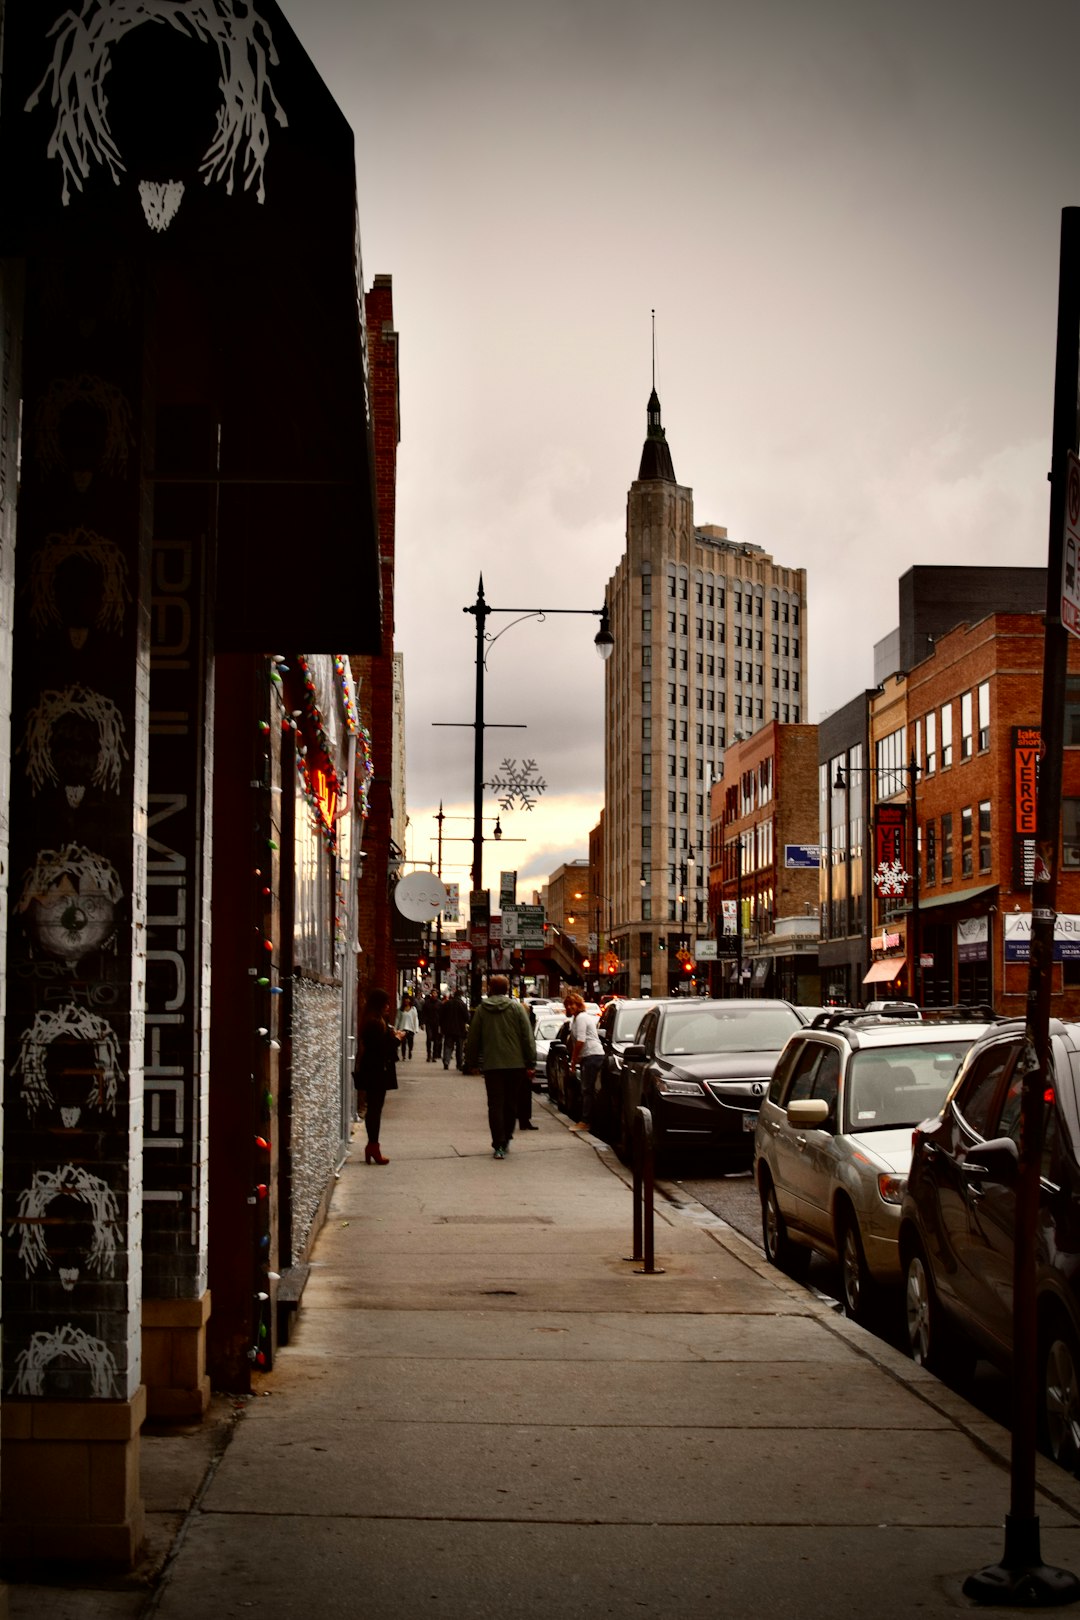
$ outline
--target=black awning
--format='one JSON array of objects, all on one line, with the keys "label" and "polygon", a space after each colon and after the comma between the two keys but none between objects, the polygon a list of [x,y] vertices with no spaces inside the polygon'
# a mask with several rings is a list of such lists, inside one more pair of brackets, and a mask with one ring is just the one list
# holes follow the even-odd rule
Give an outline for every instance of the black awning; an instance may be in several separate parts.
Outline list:
[{"label": "black awning", "polygon": [[[87,314],[104,317],[100,286],[130,303],[122,318],[145,321],[152,405],[199,409],[215,422],[213,461],[196,475],[217,488],[217,648],[223,651],[268,651],[291,642],[316,651],[380,652],[380,588],[352,131],[274,0],[239,7],[221,0],[199,9],[197,24],[184,8],[148,8],[143,20],[105,0],[86,0],[80,11],[63,0],[6,0],[0,138],[0,256],[49,259],[51,274],[87,284]],[[147,479],[177,477],[167,463],[142,468]]]}]

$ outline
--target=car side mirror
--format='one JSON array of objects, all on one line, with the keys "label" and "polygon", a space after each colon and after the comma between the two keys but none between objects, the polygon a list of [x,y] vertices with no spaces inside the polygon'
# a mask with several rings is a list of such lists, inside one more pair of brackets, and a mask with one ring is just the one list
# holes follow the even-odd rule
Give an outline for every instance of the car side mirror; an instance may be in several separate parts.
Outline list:
[{"label": "car side mirror", "polygon": [[1013,1186],[1017,1180],[1019,1160],[1017,1143],[1010,1137],[1001,1137],[973,1145],[964,1156],[964,1169],[967,1174],[982,1176],[1007,1186]]},{"label": "car side mirror", "polygon": [[823,1128],[829,1117],[829,1105],[824,1098],[797,1099],[789,1103],[786,1110],[789,1122],[794,1128],[814,1129]]},{"label": "car side mirror", "polygon": [[642,1044],[630,1044],[624,1050],[622,1055],[624,1063],[645,1062],[647,1058],[646,1047]]}]

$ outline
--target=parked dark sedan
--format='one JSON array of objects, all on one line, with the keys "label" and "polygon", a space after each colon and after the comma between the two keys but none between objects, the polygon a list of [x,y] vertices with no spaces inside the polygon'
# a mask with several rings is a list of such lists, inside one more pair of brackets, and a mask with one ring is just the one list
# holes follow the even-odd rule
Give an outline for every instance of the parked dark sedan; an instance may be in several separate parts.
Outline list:
[{"label": "parked dark sedan", "polygon": [[624,1049],[625,1105],[631,1118],[639,1103],[651,1109],[657,1165],[661,1167],[681,1151],[702,1147],[718,1151],[726,1164],[742,1167],[751,1164],[758,1112],[777,1058],[788,1037],[803,1025],[803,1018],[790,1003],[777,1000],[704,1000],[690,997],[660,1002],[644,1015],[636,1042]]},{"label": "parked dark sedan", "polygon": [[[911,1169],[901,1212],[900,1241],[909,1346],[915,1360],[937,1370],[963,1367],[981,1353],[1008,1370],[1012,1353],[1014,1229],[1022,1083],[1019,1062],[1025,1031],[1019,1020],[994,1025],[970,1048],[938,1119],[924,1122],[914,1133]],[[1040,1440],[1046,1452],[1073,1470],[1080,1461],[1080,1025],[1051,1021],[1052,1083],[1045,1089],[1041,1184],[1035,1253],[1037,1309]]]},{"label": "parked dark sedan", "polygon": [[604,1048],[604,1061],[598,1076],[594,1106],[593,1131],[612,1145],[624,1158],[628,1148],[632,1126],[632,1111],[627,1112],[627,1091],[623,1069],[623,1052],[635,1040],[644,1015],[658,1003],[654,998],[624,999],[610,1001],[604,1009],[597,1029]]}]

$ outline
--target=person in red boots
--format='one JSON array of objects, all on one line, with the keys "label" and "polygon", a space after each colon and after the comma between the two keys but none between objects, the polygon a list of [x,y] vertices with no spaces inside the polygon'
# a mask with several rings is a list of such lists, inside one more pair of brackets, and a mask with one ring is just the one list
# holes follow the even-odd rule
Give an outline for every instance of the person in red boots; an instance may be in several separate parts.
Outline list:
[{"label": "person in red boots", "polygon": [[367,1138],[364,1162],[385,1165],[390,1161],[382,1155],[379,1139],[382,1113],[387,1091],[398,1088],[396,1066],[399,1045],[404,1038],[404,1032],[395,1030],[390,1021],[393,1013],[392,998],[386,990],[374,989],[368,993],[362,1015],[357,1060],[353,1074],[355,1089],[366,1096],[366,1111],[364,1116]]}]

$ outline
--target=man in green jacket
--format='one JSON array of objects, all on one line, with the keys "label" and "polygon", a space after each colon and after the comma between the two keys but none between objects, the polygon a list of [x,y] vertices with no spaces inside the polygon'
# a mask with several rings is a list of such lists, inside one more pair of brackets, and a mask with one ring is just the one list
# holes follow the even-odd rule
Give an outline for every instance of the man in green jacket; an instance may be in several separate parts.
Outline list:
[{"label": "man in green jacket", "polygon": [[473,1013],[465,1045],[464,1068],[467,1073],[483,1072],[487,1096],[489,1126],[495,1159],[504,1159],[514,1131],[520,1087],[530,1082],[536,1066],[535,1044],[527,1013],[520,1003],[509,997],[509,983],[506,975],[496,974],[489,980],[489,992]]}]

